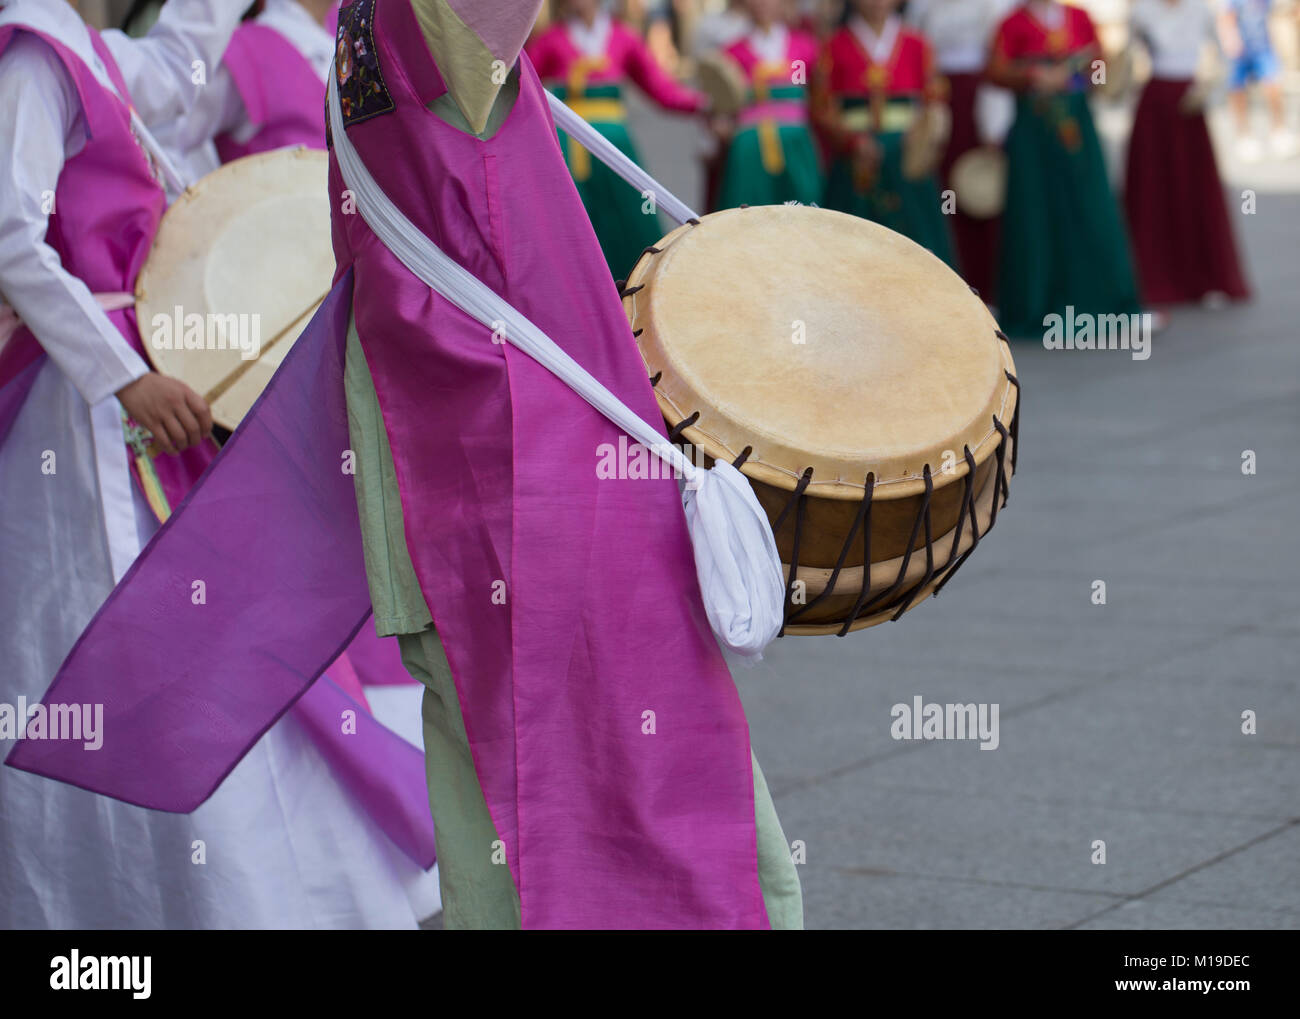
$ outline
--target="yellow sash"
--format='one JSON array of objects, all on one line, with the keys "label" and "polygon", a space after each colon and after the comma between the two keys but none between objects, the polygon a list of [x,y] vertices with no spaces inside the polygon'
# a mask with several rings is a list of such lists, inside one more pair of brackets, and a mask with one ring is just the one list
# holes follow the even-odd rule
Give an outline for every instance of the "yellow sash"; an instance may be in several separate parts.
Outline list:
[{"label": "yellow sash", "polygon": [[[612,98],[584,98],[588,76],[593,72],[604,68],[608,63],[607,56],[583,56],[574,62],[570,68],[567,81],[566,102],[572,109],[589,122],[622,122],[625,118],[625,107],[620,100]],[[579,182],[587,181],[591,174],[591,157],[587,150],[573,139],[568,138],[569,163],[574,179]]]},{"label": "yellow sash", "polygon": [[[880,112],[880,124],[877,130],[884,133],[905,132],[911,125],[916,115],[915,108],[910,104],[888,103]],[[851,132],[867,132],[873,129],[873,110],[868,106],[852,108],[842,111],[840,120],[843,130]]]},{"label": "yellow sash", "polygon": [[[785,161],[778,126],[775,120],[765,117],[758,122],[757,129],[762,165],[767,174],[774,176],[784,173]],[[754,70],[753,88],[756,101],[760,103],[767,101],[770,96],[767,77],[781,78],[788,74],[788,66],[782,63],[760,63]]]}]

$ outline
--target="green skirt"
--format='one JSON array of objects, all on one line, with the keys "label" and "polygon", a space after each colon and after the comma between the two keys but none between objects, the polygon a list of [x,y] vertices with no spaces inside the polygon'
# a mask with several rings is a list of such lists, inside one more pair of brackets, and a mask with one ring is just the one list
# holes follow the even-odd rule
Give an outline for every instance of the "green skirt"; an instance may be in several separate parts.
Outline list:
[{"label": "green skirt", "polygon": [[955,260],[949,227],[942,210],[938,181],[933,175],[915,180],[906,179],[902,170],[902,132],[878,134],[875,138],[882,148],[882,157],[874,188],[862,193],[855,188],[851,161],[846,158],[835,159],[829,171],[824,201],[825,207],[871,220],[900,233],[926,248],[954,269]]},{"label": "green skirt", "polygon": [[[661,228],[656,207],[592,155],[588,160],[589,172],[585,180],[575,179],[575,184],[593,227],[612,275],[617,279],[625,279],[643,250],[659,241],[667,231]],[[592,126],[634,162],[640,162],[626,125],[620,122],[593,122]],[[572,173],[573,164],[568,137],[560,130],[560,143]]]},{"label": "green skirt", "polygon": [[1006,208],[1002,224],[999,320],[1004,331],[1010,336],[1042,338],[1047,315],[1065,315],[1068,305],[1078,314],[1137,314],[1140,304],[1125,226],[1109,185],[1105,163],[1085,95],[1075,94],[1054,97],[1020,96],[1016,119],[1006,143],[1009,168]]},{"label": "green skirt", "polygon": [[823,180],[815,144],[808,128],[800,124],[782,124],[777,127],[784,165],[780,173],[770,174],[764,166],[761,151],[759,130],[756,125],[744,127],[735,134],[729,146],[718,195],[717,209],[733,208],[743,205],[769,205],[797,202],[808,205],[820,202],[823,190]]}]

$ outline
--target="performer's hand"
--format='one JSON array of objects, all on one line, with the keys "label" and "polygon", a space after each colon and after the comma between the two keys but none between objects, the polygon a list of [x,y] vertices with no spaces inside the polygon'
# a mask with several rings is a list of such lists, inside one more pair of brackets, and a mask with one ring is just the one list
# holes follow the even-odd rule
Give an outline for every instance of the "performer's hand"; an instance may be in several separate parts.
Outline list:
[{"label": "performer's hand", "polygon": [[1184,116],[1195,116],[1204,112],[1206,101],[1206,90],[1196,82],[1184,92],[1179,101],[1178,106],[1179,112]]},{"label": "performer's hand", "polygon": [[165,452],[174,455],[197,444],[211,432],[213,422],[209,408],[203,399],[182,381],[154,372],[150,372],[119,390],[116,395],[131,418],[152,433],[154,440]]},{"label": "performer's hand", "polygon": [[880,145],[872,135],[865,133],[856,134],[850,143],[851,152],[855,160],[872,163],[878,162],[882,151]]},{"label": "performer's hand", "polygon": [[873,189],[882,157],[882,151],[878,142],[867,133],[856,136],[852,144],[852,173],[855,189],[861,194]]},{"label": "performer's hand", "polygon": [[734,133],[735,127],[733,118],[719,115],[711,115],[708,121],[709,129],[715,137],[724,142],[728,141]]}]

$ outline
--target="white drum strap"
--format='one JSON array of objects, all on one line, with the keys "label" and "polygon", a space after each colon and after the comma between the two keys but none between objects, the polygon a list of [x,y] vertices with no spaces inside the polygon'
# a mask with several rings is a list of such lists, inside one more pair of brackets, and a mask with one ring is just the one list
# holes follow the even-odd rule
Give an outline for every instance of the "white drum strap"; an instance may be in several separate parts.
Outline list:
[{"label": "white drum strap", "polygon": [[673,467],[688,482],[683,497],[703,599],[712,629],[724,646],[740,656],[755,660],[779,631],[783,617],[785,582],[770,525],[744,475],[723,460],[708,472],[699,468],[575,361],[530,320],[438,248],[397,207],[373,179],[345,133],[335,75],[329,75],[329,113],[334,151],[344,180],[364,221],[382,242],[416,277],[490,330],[504,333],[505,340],[532,357],[622,430]]},{"label": "white drum strap", "polygon": [[656,206],[677,223],[681,224],[698,218],[697,214],[665,188],[562,101],[548,91],[546,95],[556,124],[625,181],[644,195],[653,199]]}]

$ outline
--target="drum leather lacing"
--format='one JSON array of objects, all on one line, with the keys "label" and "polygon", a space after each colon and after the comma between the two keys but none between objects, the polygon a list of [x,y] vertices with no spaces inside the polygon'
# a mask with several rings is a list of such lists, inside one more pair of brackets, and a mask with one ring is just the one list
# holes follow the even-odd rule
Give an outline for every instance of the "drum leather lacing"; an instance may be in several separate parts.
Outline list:
[{"label": "drum leather lacing", "polygon": [[[886,590],[869,599],[871,554],[870,516],[875,482],[874,471],[866,474],[863,499],[824,589],[808,603],[796,607],[793,601],[799,566],[799,554],[807,489],[813,478],[813,468],[806,468],[773,525],[773,533],[778,533],[793,509],[794,532],[787,584],[785,626],[790,624],[835,593],[837,582],[859,531],[863,534],[864,559],[863,584],[853,608],[836,635],[847,636],[853,623],[876,608],[885,611],[894,604],[899,605],[889,621],[897,621],[931,582],[940,577],[931,597],[937,596],[976,549],[984,534],[995,525],[999,509],[1009,501],[1009,477],[1006,467],[1006,449],[1011,446],[1011,474],[1015,473],[1018,450],[1019,399],[1020,387],[1016,375],[1004,370],[1005,376],[1018,393],[1009,429],[996,415],[992,420],[1000,441],[995,449],[995,494],[991,508],[988,529],[980,530],[976,513],[974,482],[977,464],[968,444],[962,451],[967,466],[962,501],[946,566],[936,568],[930,507],[934,484],[929,463],[922,469],[925,491],[894,583]],[[920,580],[900,596],[918,537],[924,530],[926,569]],[[699,421],[702,412],[694,411],[669,430],[669,441],[682,442],[682,433]],[[971,546],[954,562],[968,517],[972,536]],[[754,447],[747,445],[731,464],[739,471],[752,454]],[[662,370],[649,379],[652,388],[662,380]],[[995,336],[1009,344],[1009,338],[999,329]]]}]

